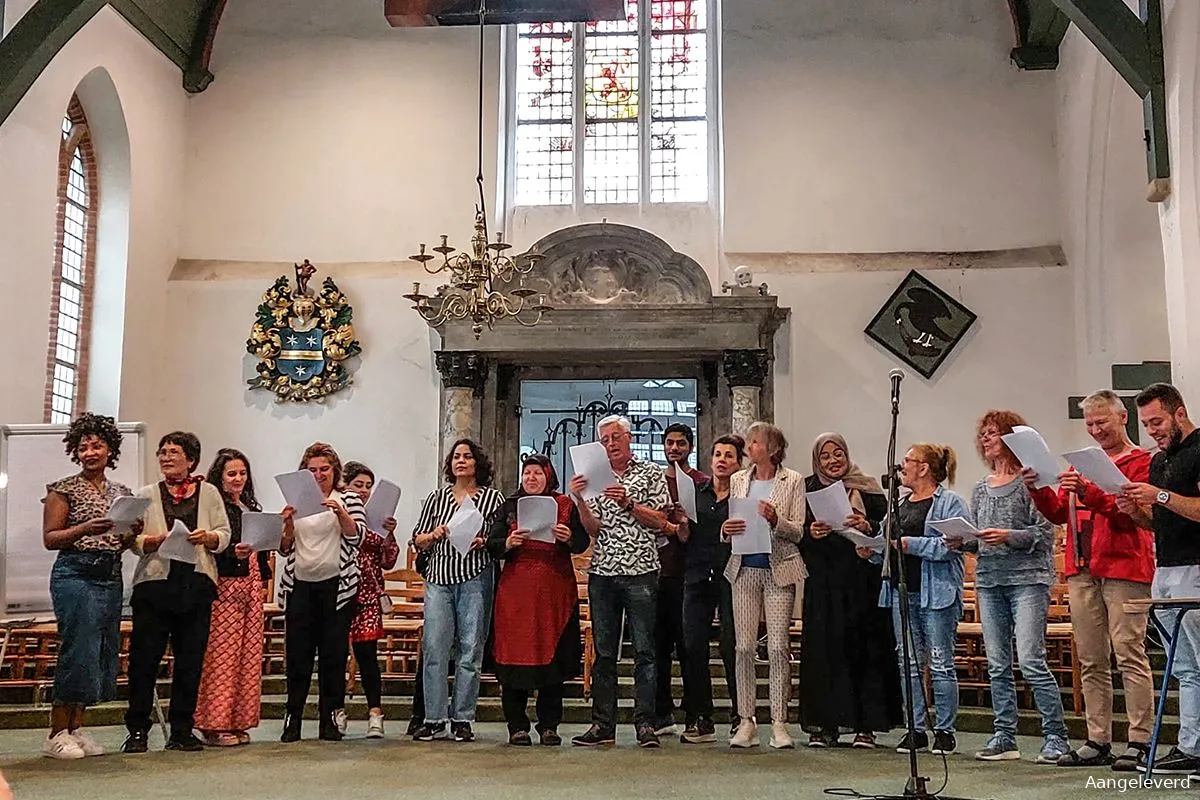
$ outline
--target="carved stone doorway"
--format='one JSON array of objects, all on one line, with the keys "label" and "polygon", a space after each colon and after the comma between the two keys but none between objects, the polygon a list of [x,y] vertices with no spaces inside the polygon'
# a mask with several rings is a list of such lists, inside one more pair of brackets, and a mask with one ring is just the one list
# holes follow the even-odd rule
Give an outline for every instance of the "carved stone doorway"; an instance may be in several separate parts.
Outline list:
[{"label": "carved stone doorway", "polygon": [[449,323],[438,329],[443,343],[435,359],[443,380],[442,449],[460,436],[471,436],[482,443],[498,466],[502,489],[514,489],[513,465],[519,456],[520,391],[522,381],[690,378],[697,381],[696,449],[704,454],[715,437],[730,431],[743,432],[752,420],[773,418],[772,368],[774,334],[790,313],[774,297],[753,291],[715,297],[704,268],[654,235],[634,227],[603,223],[574,226],[548,235],[531,248],[545,256],[525,283],[547,296],[556,309],[531,329],[506,320],[476,340],[468,323]]}]

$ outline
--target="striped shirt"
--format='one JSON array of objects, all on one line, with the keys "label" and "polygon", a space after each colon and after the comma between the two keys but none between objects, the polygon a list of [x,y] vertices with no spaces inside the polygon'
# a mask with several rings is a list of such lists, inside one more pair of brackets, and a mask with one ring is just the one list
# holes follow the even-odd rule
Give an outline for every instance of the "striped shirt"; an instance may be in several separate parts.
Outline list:
[{"label": "striped shirt", "polygon": [[[493,561],[486,549],[480,548],[463,555],[453,547],[447,537],[437,541],[430,550],[429,564],[425,578],[428,583],[443,585],[452,585],[466,582],[481,574]],[[426,497],[419,519],[413,530],[413,536],[429,532],[442,525],[447,525],[459,507],[451,486],[447,485]],[[500,491],[492,487],[481,487],[475,493],[473,501],[485,520],[482,530],[486,530],[487,522],[503,505],[505,498]]]},{"label": "striped shirt", "polygon": [[[329,497],[340,502],[355,523],[357,531],[354,537],[340,536],[338,563],[338,589],[336,607],[340,610],[357,596],[359,585],[358,549],[367,531],[367,521],[364,506],[359,496],[351,492],[343,493],[334,491]],[[286,606],[287,597],[296,581],[296,545],[288,555],[280,582],[280,604]]]}]

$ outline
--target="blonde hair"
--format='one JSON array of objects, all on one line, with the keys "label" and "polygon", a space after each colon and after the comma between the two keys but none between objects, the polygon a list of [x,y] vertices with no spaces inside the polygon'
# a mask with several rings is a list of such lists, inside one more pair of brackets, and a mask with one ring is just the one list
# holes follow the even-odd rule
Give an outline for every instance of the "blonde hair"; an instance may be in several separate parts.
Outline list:
[{"label": "blonde hair", "polygon": [[333,468],[333,485],[336,490],[342,483],[342,464],[336,452],[331,445],[321,442],[315,442],[306,449],[302,457],[299,467],[301,469],[307,469],[309,461],[315,458],[325,458]]},{"label": "blonde hair", "polygon": [[1079,404],[1079,408],[1084,412],[1098,410],[1107,407],[1116,413],[1128,412],[1120,397],[1113,390],[1104,389],[1093,393],[1084,398]]},{"label": "blonde hair", "polygon": [[930,466],[931,474],[937,484],[944,482],[954,485],[957,467],[957,457],[955,452],[950,446],[927,443],[914,444],[911,448],[916,454],[918,459]]},{"label": "blonde hair", "polygon": [[777,467],[781,465],[785,458],[788,445],[787,439],[780,428],[768,422],[762,421],[756,421],[749,426],[746,436],[747,442],[757,434],[761,434],[770,455],[772,463]]}]

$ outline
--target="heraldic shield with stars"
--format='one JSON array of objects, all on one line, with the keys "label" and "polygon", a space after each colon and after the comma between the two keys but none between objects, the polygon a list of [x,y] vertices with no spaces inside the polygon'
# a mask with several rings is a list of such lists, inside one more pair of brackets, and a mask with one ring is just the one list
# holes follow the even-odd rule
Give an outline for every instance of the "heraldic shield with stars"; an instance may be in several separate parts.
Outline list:
[{"label": "heraldic shield with stars", "polygon": [[250,388],[272,390],[279,401],[319,401],[349,385],[351,378],[344,361],[361,353],[361,346],[354,336],[352,307],[331,278],[325,277],[320,292],[314,295],[308,284],[317,269],[307,260],[296,266],[296,290],[291,290],[287,276],[280,276],[264,294],[246,345],[248,352],[259,359],[256,377],[247,382]]}]

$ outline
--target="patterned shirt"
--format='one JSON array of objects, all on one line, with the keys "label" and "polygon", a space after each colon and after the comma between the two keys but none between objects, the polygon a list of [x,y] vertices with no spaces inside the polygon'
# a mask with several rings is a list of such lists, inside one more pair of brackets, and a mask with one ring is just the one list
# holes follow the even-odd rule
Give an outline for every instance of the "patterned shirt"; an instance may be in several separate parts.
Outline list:
[{"label": "patterned shirt", "polygon": [[[659,532],[639,522],[630,511],[626,511],[614,500],[603,496],[586,501],[589,508],[601,523],[601,529],[595,540],[590,570],[592,574],[603,576],[635,576],[658,570],[660,566],[657,543]],[[645,462],[633,458],[618,481],[625,489],[629,500],[657,511],[665,511],[671,504],[664,468],[652,462]]]},{"label": "patterned shirt", "polygon": [[[122,484],[107,480],[98,488],[79,473],[47,485],[47,493],[52,492],[65,496],[68,506],[67,527],[73,527],[94,519],[106,518],[115,499],[122,496],[132,496],[131,490]],[[121,552],[124,548],[120,534],[110,532],[95,536],[86,536],[76,541],[69,549],[84,551],[104,551]]]},{"label": "patterned shirt", "polygon": [[[485,548],[473,550],[464,555],[454,548],[447,537],[437,541],[430,550],[430,558],[425,580],[429,583],[440,585],[452,585],[464,583],[480,575],[493,561]],[[431,494],[426,498],[419,518],[413,530],[413,536],[429,532],[442,525],[447,525],[459,507],[451,486],[447,485]],[[491,487],[480,487],[472,498],[484,520],[480,535],[484,535],[489,520],[503,505],[506,497],[498,490]]]}]

